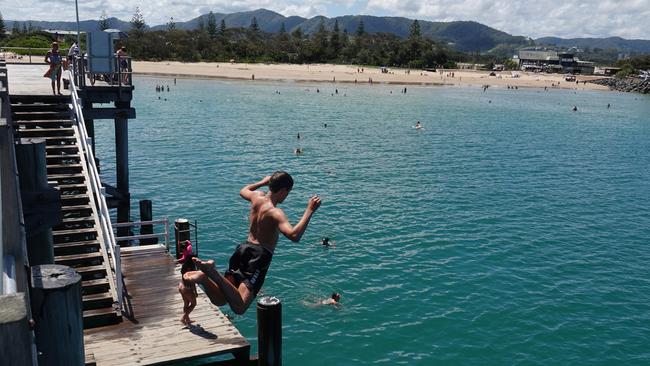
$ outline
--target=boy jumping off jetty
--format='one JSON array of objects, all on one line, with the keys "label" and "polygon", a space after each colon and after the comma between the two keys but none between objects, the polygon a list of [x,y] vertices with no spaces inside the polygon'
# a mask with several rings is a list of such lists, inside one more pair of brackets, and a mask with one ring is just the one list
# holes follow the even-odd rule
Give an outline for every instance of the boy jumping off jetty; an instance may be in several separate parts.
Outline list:
[{"label": "boy jumping off jetty", "polygon": [[[229,262],[229,269],[223,274],[216,270],[214,260],[204,261],[194,258],[199,271],[186,272],[182,279],[203,285],[205,291],[213,304],[220,306],[228,303],[233,311],[240,315],[244,313],[250,305],[262,286],[274,252],[280,232],[292,242],[299,242],[307,227],[312,216],[321,204],[321,200],[316,194],[310,198],[304,213],[298,223],[294,227],[290,224],[284,212],[276,206],[284,201],[293,187],[293,179],[287,172],[277,171],[271,176],[267,176],[257,183],[247,185],[240,190],[240,196],[251,202],[249,218],[249,232],[246,242],[238,245]],[[269,185],[269,190],[266,194],[256,189]]]}]

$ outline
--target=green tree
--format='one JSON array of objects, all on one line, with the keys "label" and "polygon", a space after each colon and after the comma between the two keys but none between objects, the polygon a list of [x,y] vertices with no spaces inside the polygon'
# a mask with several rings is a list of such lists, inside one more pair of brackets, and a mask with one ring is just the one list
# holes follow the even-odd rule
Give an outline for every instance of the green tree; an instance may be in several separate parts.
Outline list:
[{"label": "green tree", "polygon": [[217,35],[217,29],[216,18],[213,12],[212,11],[208,14],[207,27],[207,31],[210,36],[210,37],[215,38]]},{"label": "green tree", "polygon": [[170,21],[167,24],[167,29],[168,31],[172,31],[176,29],[176,25],[173,17],[170,17]]},{"label": "green tree", "polygon": [[0,39],[4,38],[5,36],[6,28],[4,20],[0,11]]},{"label": "green tree", "polygon": [[225,21],[226,20],[222,19],[220,25],[219,32],[219,36],[221,37],[225,37],[226,33],[226,26]]},{"label": "green tree", "polygon": [[291,34],[292,38],[295,39],[300,40],[304,37],[301,27],[297,27]]},{"label": "green tree", "polygon": [[256,17],[253,17],[251,21],[250,28],[250,30],[254,32],[254,33],[258,33],[260,30]]},{"label": "green tree", "polygon": [[102,11],[102,14],[100,15],[99,22],[99,29],[103,31],[104,30],[110,28],[110,23],[108,19],[107,14],[105,11]]},{"label": "green tree", "polygon": [[136,6],[134,14],[131,20],[132,31],[133,30],[134,30],[138,32],[143,32],[145,29],[146,25],[144,17],[139,7]]},{"label": "green tree", "polygon": [[421,36],[421,29],[418,21],[417,19],[412,22],[412,23],[410,27],[409,35],[409,39],[415,40],[413,39],[419,40]]},{"label": "green tree", "polygon": [[356,32],[357,37],[360,37],[364,35],[365,33],[365,28],[363,20],[360,20],[357,27]]},{"label": "green tree", "polygon": [[338,57],[342,47],[341,46],[341,36],[339,27],[338,22],[338,20],[335,20],[335,22],[332,33],[330,39],[330,45],[332,53],[332,55],[334,58]]}]

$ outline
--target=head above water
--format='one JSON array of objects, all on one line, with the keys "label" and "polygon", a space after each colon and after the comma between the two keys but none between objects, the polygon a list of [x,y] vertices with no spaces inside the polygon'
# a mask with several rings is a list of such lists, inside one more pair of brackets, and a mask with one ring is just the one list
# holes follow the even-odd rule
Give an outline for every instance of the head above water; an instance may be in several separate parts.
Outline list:
[{"label": "head above water", "polygon": [[339,293],[334,292],[333,294],[332,292],[331,298],[335,300],[337,302],[339,302],[340,298],[341,297]]},{"label": "head above water", "polygon": [[287,192],[291,191],[294,183],[292,178],[287,172],[281,171],[276,171],[271,177],[269,183],[269,188],[272,193],[279,192],[281,189],[286,188]]}]

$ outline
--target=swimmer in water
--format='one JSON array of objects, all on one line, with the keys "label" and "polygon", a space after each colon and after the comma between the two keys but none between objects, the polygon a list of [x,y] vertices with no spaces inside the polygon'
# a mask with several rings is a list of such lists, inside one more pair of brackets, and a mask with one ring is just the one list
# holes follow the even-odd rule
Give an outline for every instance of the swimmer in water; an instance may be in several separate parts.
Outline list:
[{"label": "swimmer in water", "polygon": [[321,301],[321,305],[339,305],[340,299],[341,297],[339,293],[333,292],[335,293],[332,293],[331,297],[327,299]]},{"label": "swimmer in water", "polygon": [[302,154],[302,149],[300,148],[296,148],[295,150],[294,148],[294,152],[297,156],[298,155]]},{"label": "swimmer in water", "polygon": [[579,110],[578,109],[577,106],[574,106],[572,110],[575,111]]},{"label": "swimmer in water", "polygon": [[330,240],[329,237],[324,237],[322,240],[321,244],[324,246],[328,247],[332,244],[330,244]]},{"label": "swimmer in water", "polygon": [[417,121],[414,127],[417,129],[421,129],[422,127],[421,123],[419,122],[421,121]]}]

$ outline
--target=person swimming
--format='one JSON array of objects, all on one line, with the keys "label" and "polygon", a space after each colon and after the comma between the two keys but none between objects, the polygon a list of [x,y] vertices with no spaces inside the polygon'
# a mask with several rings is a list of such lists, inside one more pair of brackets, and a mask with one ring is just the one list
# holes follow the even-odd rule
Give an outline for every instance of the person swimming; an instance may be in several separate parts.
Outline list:
[{"label": "person swimming", "polygon": [[321,244],[324,246],[328,247],[332,244],[330,244],[330,240],[329,237],[325,237],[323,238],[322,239]]},{"label": "person swimming", "polygon": [[302,154],[302,148],[295,148],[294,150],[294,154],[298,155]]},{"label": "person swimming", "polygon": [[339,293],[333,292],[330,298],[321,301],[322,306],[323,305],[339,305],[340,300],[341,296]]},{"label": "person swimming", "polygon": [[421,121],[417,121],[414,127],[416,129],[421,129],[422,127],[421,123],[419,122]]}]

